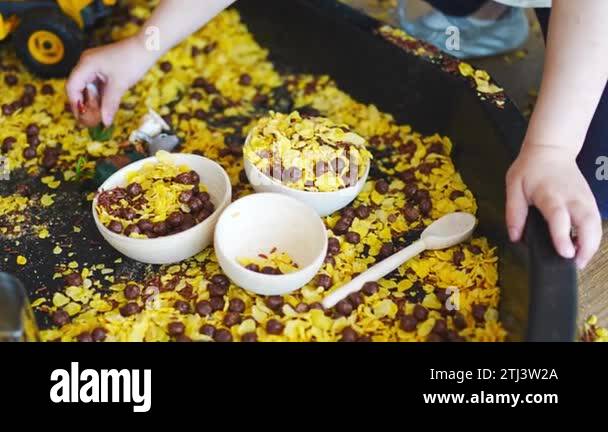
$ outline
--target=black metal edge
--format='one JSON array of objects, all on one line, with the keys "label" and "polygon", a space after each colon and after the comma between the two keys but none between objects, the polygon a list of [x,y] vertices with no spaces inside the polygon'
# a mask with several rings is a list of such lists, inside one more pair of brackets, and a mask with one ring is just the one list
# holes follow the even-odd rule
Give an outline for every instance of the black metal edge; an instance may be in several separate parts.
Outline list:
[{"label": "black metal edge", "polygon": [[[537,209],[531,209],[527,222],[525,238],[530,252],[529,263],[536,263],[535,267],[531,268],[529,278],[531,287],[528,319],[527,340],[535,342],[570,342],[575,340],[577,335],[578,298],[577,279],[577,273],[573,261],[559,256],[553,247],[547,224]],[[573,289],[563,289],[568,287],[573,287]],[[554,323],[560,323],[557,327]]]},{"label": "black metal edge", "polygon": [[[525,238],[529,253],[528,267],[530,292],[527,337],[527,341],[574,341],[577,333],[577,316],[578,292],[576,268],[573,261],[562,258],[554,248],[546,222],[538,210],[532,208],[526,223]],[[513,101],[506,94],[505,105],[501,108],[480,101],[490,119],[500,132],[508,146],[513,160],[517,157],[524,138],[527,122]],[[322,0],[299,0],[309,5],[344,17],[363,30],[367,30],[375,37],[383,39],[375,32],[386,24],[336,0],[332,1]],[[404,51],[404,55],[412,55]],[[450,57],[448,53],[442,55]],[[560,323],[558,327],[553,324]]]}]

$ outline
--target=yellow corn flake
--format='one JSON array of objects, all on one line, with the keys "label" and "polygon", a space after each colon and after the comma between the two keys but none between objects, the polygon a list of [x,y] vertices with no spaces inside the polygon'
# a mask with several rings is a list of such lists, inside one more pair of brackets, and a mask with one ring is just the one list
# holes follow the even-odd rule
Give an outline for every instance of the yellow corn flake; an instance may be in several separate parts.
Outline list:
[{"label": "yellow corn flake", "polygon": [[464,77],[468,77],[474,75],[474,68],[469,64],[465,62],[460,62],[458,67],[460,72]]},{"label": "yellow corn flake", "polygon": [[433,318],[429,318],[418,326],[417,332],[419,336],[424,338],[430,334],[435,324],[436,320]]},{"label": "yellow corn flake", "polygon": [[528,54],[527,50],[517,50],[514,54],[517,59],[521,59],[525,58]]},{"label": "yellow corn flake", "polygon": [[495,85],[482,80],[476,80],[477,84],[477,89],[480,93],[491,94],[495,94],[500,93],[504,91],[503,89]]},{"label": "yellow corn flake", "polygon": [[50,195],[48,194],[44,194],[41,198],[40,203],[41,201],[41,205],[45,207],[49,207],[54,204],[54,199],[55,195],[54,194]]},{"label": "yellow corn flake", "polygon": [[54,294],[52,301],[53,305],[57,307],[62,307],[69,303],[70,299],[66,296],[63,294],[59,292]]},{"label": "yellow corn flake", "polygon": [[44,298],[39,298],[35,300],[31,303],[31,307],[33,308],[36,308],[47,302],[48,301]]},{"label": "yellow corn flake", "polygon": [[256,322],[252,319],[248,319],[246,320],[245,320],[239,325],[238,330],[238,334],[242,336],[242,335],[255,332],[256,328]]},{"label": "yellow corn flake", "polygon": [[429,309],[437,309],[435,310],[441,309],[442,305],[440,301],[437,298],[435,294],[431,293],[431,294],[426,295],[422,303],[423,306]]},{"label": "yellow corn flake", "polygon": [[136,321],[128,335],[127,340],[129,342],[140,342],[144,341],[145,334],[147,330],[148,324],[149,323],[148,318],[145,316]]},{"label": "yellow corn flake", "polygon": [[53,254],[58,255],[62,253],[62,249],[61,247],[57,245],[53,250]]},{"label": "yellow corn flake", "polygon": [[394,318],[398,311],[398,307],[394,302],[389,299],[386,299],[381,301],[374,306],[374,314],[377,318],[381,318],[385,317]]},{"label": "yellow corn flake", "polygon": [[49,237],[50,235],[48,229],[44,228],[38,232],[38,237],[41,239],[45,239]]},{"label": "yellow corn flake", "polygon": [[21,255],[19,255],[16,260],[17,264],[22,266],[26,264],[27,264],[28,261],[27,258]]},{"label": "yellow corn flake", "polygon": [[76,269],[80,266],[79,265],[77,262],[73,261],[70,261],[72,262],[68,263],[68,268],[72,269]]},{"label": "yellow corn flake", "polygon": [[76,173],[74,171],[70,170],[65,170],[63,173],[63,177],[65,181],[69,181],[75,177],[76,175]]},{"label": "yellow corn flake", "polygon": [[311,322],[313,326],[319,329],[327,331],[331,329],[332,325],[332,319],[326,316],[323,311],[316,309],[311,311],[310,316],[311,314]]},{"label": "yellow corn flake", "polygon": [[407,279],[404,279],[400,281],[397,286],[397,290],[400,292],[403,292],[409,289],[413,286],[413,282],[411,280]]},{"label": "yellow corn flake", "polygon": [[167,273],[171,274],[175,274],[180,272],[181,270],[181,266],[179,265],[175,265],[168,268]]},{"label": "yellow corn flake", "polygon": [[73,301],[81,303],[88,303],[88,302],[92,296],[93,292],[90,290],[83,287],[71,286],[66,288],[65,292],[67,296],[71,298]]},{"label": "yellow corn flake", "polygon": [[104,312],[108,312],[112,310],[112,306],[106,301],[101,299],[94,299],[96,300],[92,300],[89,304],[92,308],[99,312],[103,313]]},{"label": "yellow corn flake", "polygon": [[82,232],[81,231],[81,228],[76,226],[73,226],[73,232],[78,233]]},{"label": "yellow corn flake", "polygon": [[484,70],[476,70],[474,74],[476,80],[487,82],[491,79],[489,74]]},{"label": "yellow corn flake", "polygon": [[268,314],[257,306],[253,306],[252,308],[252,312],[251,313],[253,318],[259,323],[264,323],[268,318]]}]

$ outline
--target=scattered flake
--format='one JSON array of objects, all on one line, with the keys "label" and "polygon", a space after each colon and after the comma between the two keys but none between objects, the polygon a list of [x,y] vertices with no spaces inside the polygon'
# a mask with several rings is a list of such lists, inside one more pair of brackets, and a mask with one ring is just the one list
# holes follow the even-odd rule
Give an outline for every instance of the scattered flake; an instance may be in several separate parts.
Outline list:
[{"label": "scattered flake", "polygon": [[48,195],[50,194],[44,194],[41,199],[40,201],[42,206],[47,207],[49,207],[54,204],[54,199],[55,195],[54,194]]},{"label": "scattered flake", "polygon": [[80,304],[73,302],[69,302],[64,308],[65,311],[72,317],[79,313],[82,309],[82,307]]},{"label": "scattered flake", "polygon": [[75,177],[76,175],[77,174],[73,171],[71,170],[67,170],[63,172],[63,177],[65,181],[69,181]]},{"label": "scattered flake", "polygon": [[515,52],[515,56],[519,59],[523,59],[523,58],[527,57],[528,53],[528,51],[526,50],[518,50]]},{"label": "scattered flake", "polygon": [[68,297],[61,293],[55,293],[52,300],[53,305],[59,308],[64,306],[70,302],[70,300]]},{"label": "scattered flake", "polygon": [[33,308],[36,308],[40,306],[45,303],[47,302],[46,298],[39,298],[35,300],[31,303],[31,307]]},{"label": "scattered flake", "polygon": [[[438,49],[424,42],[415,39],[400,29],[395,28],[388,25],[384,25],[378,31],[384,38],[408,52],[428,60],[436,64],[440,65],[444,72],[452,74],[458,74],[475,82],[477,92],[481,100],[492,102],[497,108],[503,108],[505,104],[505,95],[503,90],[492,82],[487,72],[480,70],[476,70],[469,64],[445,55]],[[506,57],[507,61],[511,62],[510,58]]]}]

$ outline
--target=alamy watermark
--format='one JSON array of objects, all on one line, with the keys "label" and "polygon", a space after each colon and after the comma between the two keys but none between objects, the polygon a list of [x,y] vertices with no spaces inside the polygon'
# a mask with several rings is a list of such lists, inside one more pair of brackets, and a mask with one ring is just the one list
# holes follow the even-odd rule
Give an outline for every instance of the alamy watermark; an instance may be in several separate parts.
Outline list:
[{"label": "alamy watermark", "polygon": [[72,362],[69,368],[54,370],[49,377],[52,384],[49,395],[51,401],[56,404],[69,403],[101,404],[116,403],[132,404],[133,412],[150,412],[152,402],[151,385],[151,369],[137,370],[102,369],[98,371],[94,369],[86,369],[80,370],[79,362]]},{"label": "alamy watermark", "polygon": [[446,290],[446,294],[447,298],[445,304],[445,308],[449,311],[460,311],[460,290],[456,287],[448,287]]},{"label": "alamy watermark", "polygon": [[148,26],[145,30],[145,46],[146,50],[151,51],[157,52],[161,50],[160,41],[160,29],[155,26]]},{"label": "alamy watermark", "polygon": [[608,157],[606,156],[599,156],[596,160],[596,164],[598,167],[596,170],[596,179],[599,181],[604,181],[608,180]]},{"label": "alamy watermark", "polygon": [[448,36],[445,43],[445,47],[447,51],[460,51],[460,29],[455,26],[448,26],[445,31],[446,36]]}]

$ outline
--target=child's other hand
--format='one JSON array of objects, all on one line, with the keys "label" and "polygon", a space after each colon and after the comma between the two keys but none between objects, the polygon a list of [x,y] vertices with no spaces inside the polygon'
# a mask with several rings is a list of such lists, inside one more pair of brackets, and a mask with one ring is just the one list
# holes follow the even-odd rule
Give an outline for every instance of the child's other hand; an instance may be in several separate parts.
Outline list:
[{"label": "child's other hand", "polygon": [[129,38],[119,42],[101,47],[90,49],[84,52],[69,78],[66,87],[73,113],[81,121],[87,122],[80,114],[79,106],[81,107],[85,105],[84,95],[87,84],[94,84],[98,81],[102,81],[100,98],[101,106],[101,119],[106,126],[111,125],[115,114],[119,107],[122,95],[142,77],[153,64],[156,59],[136,38]]},{"label": "child's other hand", "polygon": [[[538,208],[548,223],[554,244],[559,254],[566,258],[574,258],[578,268],[585,268],[599,247],[602,235],[602,222],[596,202],[591,190],[579,169],[573,156],[564,154],[563,150],[544,146],[525,145],[520,154],[507,174],[507,203],[506,218],[511,241],[520,241],[530,205]],[[571,227],[576,229],[576,241],[571,240]]]}]

